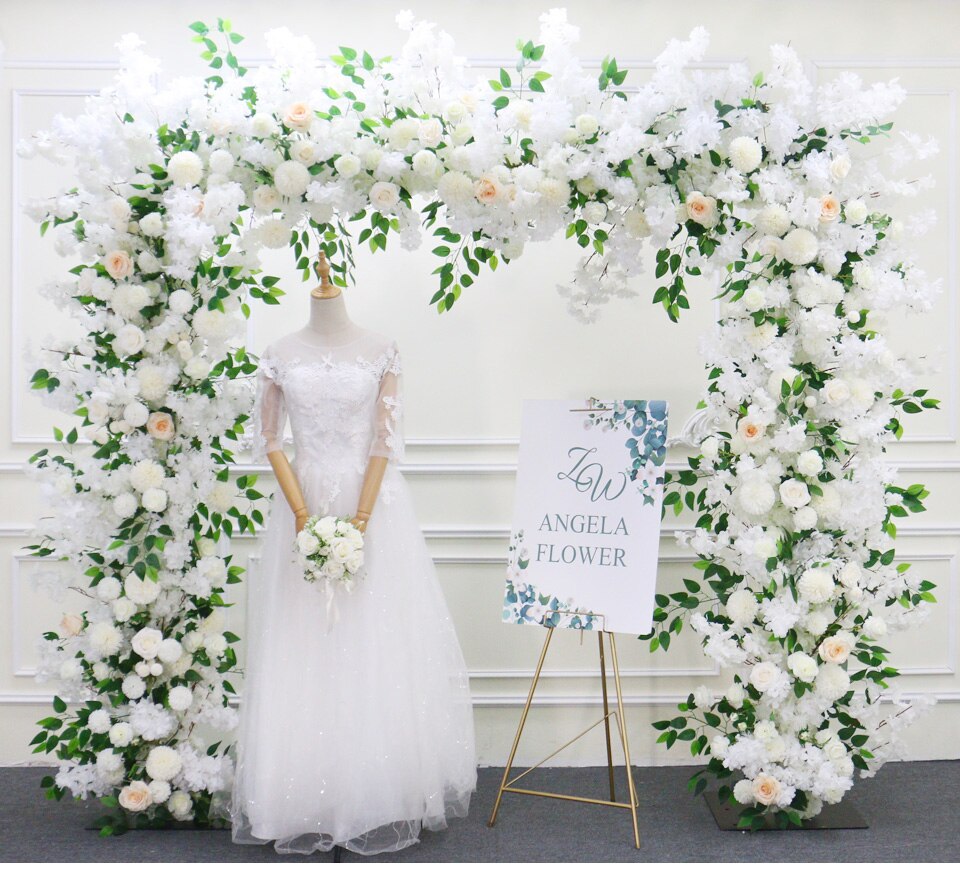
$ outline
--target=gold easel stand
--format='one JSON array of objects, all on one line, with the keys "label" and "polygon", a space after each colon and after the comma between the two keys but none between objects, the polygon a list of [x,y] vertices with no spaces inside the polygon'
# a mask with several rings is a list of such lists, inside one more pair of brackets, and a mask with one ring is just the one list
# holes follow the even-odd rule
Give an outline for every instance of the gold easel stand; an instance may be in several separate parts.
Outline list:
[{"label": "gold easel stand", "polygon": [[[604,715],[574,738],[531,767],[511,779],[510,774],[516,754],[555,628],[549,627],[534,675],[488,825],[495,826],[504,792],[600,805],[630,810],[636,849],[641,848],[637,816],[638,798],[633,778],[616,646],[613,632],[597,631]],[[516,787],[516,783],[591,731],[601,723],[604,723],[608,766],[610,800],[604,799],[539,791]],[[615,718],[624,754],[629,795],[629,802],[616,801],[610,725],[610,718]],[[617,699],[617,710],[613,713],[609,707],[604,641],[605,635],[609,641]]]}]

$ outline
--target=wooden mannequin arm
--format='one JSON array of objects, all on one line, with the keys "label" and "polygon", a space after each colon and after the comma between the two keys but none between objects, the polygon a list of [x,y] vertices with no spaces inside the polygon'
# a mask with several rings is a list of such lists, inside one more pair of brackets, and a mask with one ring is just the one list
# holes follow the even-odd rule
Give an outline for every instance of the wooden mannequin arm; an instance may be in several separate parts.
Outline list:
[{"label": "wooden mannequin arm", "polygon": [[361,532],[365,531],[367,522],[371,514],[379,492],[388,462],[388,457],[373,456],[369,459],[366,469],[357,509],[356,515],[352,522]]},{"label": "wooden mannequin arm", "polygon": [[302,530],[309,515],[301,489],[288,458],[282,450],[276,450],[266,454],[274,473],[277,481],[295,517],[296,532],[298,533]]}]

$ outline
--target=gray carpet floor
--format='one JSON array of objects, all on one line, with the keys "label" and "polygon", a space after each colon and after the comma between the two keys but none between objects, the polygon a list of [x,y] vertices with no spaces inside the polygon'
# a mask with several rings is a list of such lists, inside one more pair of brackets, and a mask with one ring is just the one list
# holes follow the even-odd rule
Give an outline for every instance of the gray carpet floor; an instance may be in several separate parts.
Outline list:
[{"label": "gray carpet floor", "polygon": [[[483,768],[469,818],[453,822],[445,832],[423,832],[420,844],[403,851],[367,858],[344,852],[343,862],[390,861],[402,862],[595,861],[719,862],[960,861],[960,760],[889,764],[873,779],[859,781],[849,797],[871,826],[867,830],[728,832],[719,831],[703,799],[688,795],[685,785],[694,767],[636,768],[640,809],[641,851],[634,850],[628,811],[506,794],[496,828],[486,826],[502,770]],[[331,854],[278,855],[271,846],[234,846],[227,831],[138,831],[107,839],[85,828],[103,809],[96,802],[47,801],[38,784],[46,768],[0,768],[0,862],[31,861],[60,862],[208,862],[332,861]],[[607,781],[603,768],[547,768],[526,785],[546,790],[602,796]]]}]

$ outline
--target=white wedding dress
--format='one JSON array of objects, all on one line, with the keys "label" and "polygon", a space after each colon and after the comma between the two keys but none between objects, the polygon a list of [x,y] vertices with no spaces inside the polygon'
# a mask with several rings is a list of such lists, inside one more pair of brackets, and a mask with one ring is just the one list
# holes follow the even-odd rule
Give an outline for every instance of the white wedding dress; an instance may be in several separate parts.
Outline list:
[{"label": "white wedding dress", "polygon": [[365,576],[352,593],[336,592],[336,619],[328,625],[324,594],[304,580],[294,552],[294,515],[279,490],[273,500],[259,563],[248,583],[245,680],[240,709],[236,774],[229,802],[235,843],[275,843],[276,851],[307,853],[339,846],[366,855],[416,844],[421,828],[441,829],[450,817],[465,817],[477,779],[472,709],[464,658],[404,480],[395,463],[402,455],[400,361],[394,342],[363,330],[352,343],[323,349],[293,334],[272,345],[261,358],[253,423],[256,457],[282,447],[284,424],[289,417],[295,456],[292,463],[311,514],[354,516],[368,458],[374,454],[391,459],[365,535]]}]

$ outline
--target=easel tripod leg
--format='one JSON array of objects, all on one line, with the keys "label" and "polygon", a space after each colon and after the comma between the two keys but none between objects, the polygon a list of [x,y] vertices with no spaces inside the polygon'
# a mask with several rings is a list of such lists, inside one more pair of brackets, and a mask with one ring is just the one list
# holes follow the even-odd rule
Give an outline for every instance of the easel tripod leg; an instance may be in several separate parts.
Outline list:
[{"label": "easel tripod leg", "polygon": [[607,679],[603,636],[604,632],[600,631],[597,635],[599,646],[599,657],[604,717],[604,723],[610,795],[610,800],[615,802],[615,784],[612,751]]},{"label": "easel tripod leg", "polygon": [[491,828],[495,825],[503,794],[508,781],[520,740],[541,673],[545,659],[555,628],[549,627],[547,634],[535,671],[522,713],[516,734],[506,765],[491,816],[487,825]]},{"label": "easel tripod leg", "polygon": [[617,695],[618,721],[622,745],[624,750],[629,797],[633,828],[636,848],[640,849],[640,841],[637,811],[637,796],[633,776],[628,737],[626,727],[625,714],[618,659],[615,641],[613,634],[609,632],[609,638]]}]

